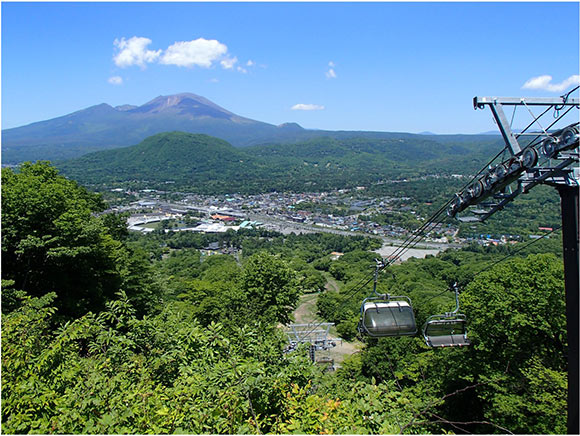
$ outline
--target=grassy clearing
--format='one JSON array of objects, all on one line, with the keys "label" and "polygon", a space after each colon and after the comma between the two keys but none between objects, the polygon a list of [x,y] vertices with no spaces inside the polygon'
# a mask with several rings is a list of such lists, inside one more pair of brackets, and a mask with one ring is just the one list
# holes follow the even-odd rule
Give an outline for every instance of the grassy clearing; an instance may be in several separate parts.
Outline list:
[{"label": "grassy clearing", "polygon": [[[302,295],[298,306],[294,312],[295,323],[300,324],[324,322],[316,313],[317,309],[316,305],[319,294],[316,293]],[[359,341],[348,342],[343,340],[337,342],[337,346],[327,351],[318,351],[319,356],[327,356],[333,358],[336,366],[339,365],[344,361],[345,357],[350,355],[359,351],[362,345]],[[337,281],[328,274],[326,288],[330,292],[337,292],[342,284],[341,282]],[[329,331],[330,338],[339,338],[335,326],[332,326]]]},{"label": "grassy clearing", "polygon": [[161,222],[157,221],[159,222],[153,222],[140,225],[138,226],[140,227],[153,229],[157,229],[160,228],[161,224]]}]

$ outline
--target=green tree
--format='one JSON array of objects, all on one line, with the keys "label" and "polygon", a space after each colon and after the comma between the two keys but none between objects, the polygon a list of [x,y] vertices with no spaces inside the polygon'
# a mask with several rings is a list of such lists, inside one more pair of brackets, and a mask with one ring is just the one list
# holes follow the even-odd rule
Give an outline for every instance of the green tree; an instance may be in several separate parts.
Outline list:
[{"label": "green tree", "polygon": [[561,261],[552,255],[532,255],[525,259],[515,259],[477,277],[467,288],[462,297],[463,308],[470,318],[470,333],[473,343],[471,369],[484,384],[479,393],[485,416],[518,433],[564,433],[566,429],[566,372],[566,361],[567,345],[563,269]]},{"label": "green tree", "polygon": [[[58,306],[62,315],[73,316],[85,313],[89,310],[99,310],[104,307],[104,303],[120,290],[126,290],[130,297],[136,297],[140,293],[153,291],[146,264],[135,259],[123,242],[114,238],[111,233],[123,238],[123,233],[117,220],[110,218],[100,218],[94,215],[105,208],[100,196],[90,193],[75,182],[62,177],[48,162],[23,163],[17,173],[11,169],[2,169],[2,278],[14,281],[14,288],[37,297],[48,292],[56,292]],[[139,269],[139,276],[133,273]]]},{"label": "green tree", "polygon": [[304,273],[304,278],[301,284],[304,289],[310,292],[322,292],[324,289],[327,281],[325,276],[319,271],[313,268],[309,268]]},{"label": "green tree", "polygon": [[257,315],[271,322],[280,322],[285,324],[290,321],[289,316],[297,304],[299,297],[299,289],[297,285],[295,273],[287,266],[285,262],[273,256],[263,253],[258,253],[249,258],[245,265],[241,280],[241,287],[246,296],[248,306],[253,314]]}]

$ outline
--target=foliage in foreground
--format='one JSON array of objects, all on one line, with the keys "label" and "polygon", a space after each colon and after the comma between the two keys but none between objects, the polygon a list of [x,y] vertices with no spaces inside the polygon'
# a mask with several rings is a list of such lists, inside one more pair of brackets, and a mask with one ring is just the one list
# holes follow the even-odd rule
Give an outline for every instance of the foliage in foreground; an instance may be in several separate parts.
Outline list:
[{"label": "foliage in foreground", "polygon": [[286,357],[281,351],[283,340],[279,331],[271,326],[259,325],[229,328],[216,322],[204,328],[189,314],[170,306],[157,316],[137,319],[131,306],[124,296],[109,303],[106,311],[97,315],[90,313],[53,331],[51,327],[55,310],[50,305],[55,295],[39,298],[26,298],[20,308],[6,316],[3,323],[2,348],[3,433],[98,433],[102,434],[129,433],[345,433],[389,433],[398,431],[394,414],[399,419],[411,419],[410,401],[390,384],[372,385],[357,382],[343,399],[317,392],[312,380],[320,379],[319,370],[310,363],[303,352]]}]

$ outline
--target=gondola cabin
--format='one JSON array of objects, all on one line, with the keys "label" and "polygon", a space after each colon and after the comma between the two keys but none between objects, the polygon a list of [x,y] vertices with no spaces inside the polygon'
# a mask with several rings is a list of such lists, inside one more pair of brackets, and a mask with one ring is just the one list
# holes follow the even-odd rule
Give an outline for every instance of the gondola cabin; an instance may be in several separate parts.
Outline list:
[{"label": "gondola cabin", "polygon": [[467,338],[466,325],[466,319],[462,316],[456,316],[451,318],[447,318],[440,316],[435,316],[428,319],[423,329],[423,334],[426,344],[431,347],[455,347],[468,346],[472,342]]},{"label": "gondola cabin", "polygon": [[410,335],[414,335],[417,331],[413,309],[409,301],[399,300],[388,300],[368,299],[363,302],[361,309],[361,314],[360,331],[364,334],[373,337],[401,336]]}]

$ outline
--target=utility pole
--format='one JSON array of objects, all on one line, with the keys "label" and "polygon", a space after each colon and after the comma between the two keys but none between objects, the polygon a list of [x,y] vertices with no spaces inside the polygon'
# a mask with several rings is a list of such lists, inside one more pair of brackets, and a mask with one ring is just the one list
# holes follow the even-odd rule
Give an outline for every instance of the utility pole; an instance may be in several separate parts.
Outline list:
[{"label": "utility pole", "polygon": [[[502,209],[519,195],[528,192],[538,184],[550,185],[558,190],[561,200],[562,225],[568,348],[568,403],[567,426],[568,434],[579,434],[579,261],[579,227],[578,196],[580,177],[574,170],[580,160],[578,150],[580,134],[580,126],[578,122],[562,127],[554,127],[570,110],[579,108],[580,99],[571,97],[572,93],[578,90],[578,86],[558,98],[537,98],[473,97],[474,109],[489,107],[511,157],[507,160],[491,168],[464,190],[457,194],[447,212],[452,218],[470,206],[477,205],[487,208],[472,211],[476,216],[458,217],[463,222],[481,222]],[[524,106],[532,117],[532,121],[521,133],[514,134],[503,110],[504,106],[513,106],[515,111],[518,106]],[[538,120],[551,110],[555,119],[544,128]],[[542,107],[543,111],[538,117],[532,113],[531,107]],[[533,138],[522,145],[519,138]],[[517,189],[511,190],[511,183],[517,183]],[[527,132],[534,125],[535,132]],[[546,162],[539,163],[541,157]]]}]

